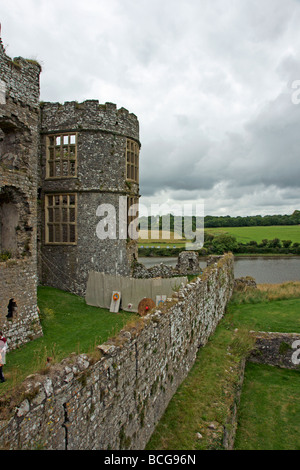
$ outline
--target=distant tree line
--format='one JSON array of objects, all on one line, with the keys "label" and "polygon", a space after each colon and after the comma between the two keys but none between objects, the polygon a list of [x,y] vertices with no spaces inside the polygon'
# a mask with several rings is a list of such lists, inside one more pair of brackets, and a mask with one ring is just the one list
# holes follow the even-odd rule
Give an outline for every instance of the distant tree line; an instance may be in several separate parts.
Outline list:
[{"label": "distant tree line", "polygon": [[246,217],[238,216],[234,217],[228,216],[205,216],[204,221],[204,226],[208,228],[225,227],[231,227],[254,226],[262,226],[285,225],[296,225],[300,224],[300,210],[296,210],[290,215],[269,215],[263,216],[259,215],[253,216],[244,216]]},{"label": "distant tree line", "polygon": [[[259,215],[251,216],[240,216],[232,217],[228,215],[226,216],[214,216],[208,215],[204,217],[204,227],[207,228],[230,227],[266,226],[287,225],[300,225],[300,210],[296,210],[290,215],[269,215],[263,216]],[[148,230],[155,229],[163,230],[163,221],[161,216],[157,217],[149,216],[147,221],[143,217],[141,220],[140,228],[147,228]],[[164,216],[170,221],[170,231],[174,232],[175,224],[178,229],[178,222],[180,219],[172,214]],[[199,223],[197,224],[196,216],[191,216],[192,220],[192,229],[194,232],[198,226],[199,228]],[[184,217],[182,217],[182,233],[184,233]]]},{"label": "distant tree line", "polygon": [[[212,254],[222,254],[230,251],[235,254],[289,254],[300,255],[300,243],[289,240],[281,240],[277,238],[270,240],[265,239],[260,242],[250,241],[246,243],[238,242],[235,236],[225,233],[215,234],[204,232],[204,244],[202,249],[198,250],[201,256],[206,256]],[[256,226],[291,225],[300,225],[300,211],[296,210],[290,215],[271,215],[263,216],[259,215],[255,216],[238,217],[222,216],[204,216],[204,228],[229,227]],[[139,256],[177,256],[184,248],[147,247],[139,248]],[[162,217],[148,217],[148,219],[144,218],[143,225],[150,229],[157,228],[162,229]],[[170,216],[170,231],[174,231],[174,227],[178,226],[178,219],[171,214]],[[196,219],[193,215],[192,220],[192,229],[194,232],[199,225],[196,224]],[[182,217],[182,233],[184,233],[184,221]]]},{"label": "distant tree line", "polygon": [[226,233],[215,236],[205,232],[204,237],[204,247],[198,252],[202,255],[217,254],[222,254],[230,251],[235,254],[291,254],[300,255],[300,243],[289,240],[281,240],[277,238],[270,240],[264,239],[260,242],[250,241],[246,243],[238,242],[234,236]]}]

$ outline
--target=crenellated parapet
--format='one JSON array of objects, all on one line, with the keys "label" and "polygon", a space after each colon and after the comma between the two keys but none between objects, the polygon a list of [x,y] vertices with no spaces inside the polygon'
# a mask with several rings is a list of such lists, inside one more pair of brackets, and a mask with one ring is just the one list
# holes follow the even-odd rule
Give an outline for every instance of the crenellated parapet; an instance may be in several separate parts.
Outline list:
[{"label": "crenellated parapet", "polygon": [[116,104],[108,102],[104,104],[100,104],[98,100],[87,100],[79,104],[77,101],[65,102],[65,104],[45,102],[41,103],[41,132],[80,131],[92,131],[97,132],[101,131],[132,138],[139,142],[139,123],[136,115],[123,108],[117,109]]}]

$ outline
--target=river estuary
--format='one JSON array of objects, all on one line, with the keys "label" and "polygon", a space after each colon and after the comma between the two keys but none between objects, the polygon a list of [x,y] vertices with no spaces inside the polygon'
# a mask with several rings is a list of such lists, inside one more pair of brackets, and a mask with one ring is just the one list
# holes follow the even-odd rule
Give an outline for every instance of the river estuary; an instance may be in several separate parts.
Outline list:
[{"label": "river estuary", "polygon": [[[255,279],[257,283],[280,283],[288,281],[300,281],[300,257],[262,257],[240,258],[235,258],[235,278],[247,276],[251,276]],[[175,266],[177,262],[177,257],[139,257],[139,262],[143,263],[148,268],[156,264],[163,263],[167,265]],[[206,262],[199,262],[202,269],[206,267]]]}]

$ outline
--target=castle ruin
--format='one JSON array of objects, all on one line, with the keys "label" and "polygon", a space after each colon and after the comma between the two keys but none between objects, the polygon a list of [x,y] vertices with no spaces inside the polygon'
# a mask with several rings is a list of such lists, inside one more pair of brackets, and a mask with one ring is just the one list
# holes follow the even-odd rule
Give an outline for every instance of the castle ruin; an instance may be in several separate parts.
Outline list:
[{"label": "castle ruin", "polygon": [[[43,334],[38,313],[37,298],[38,282],[84,296],[90,271],[129,276],[137,266],[137,240],[132,237],[132,223],[138,214],[128,210],[139,206],[139,125],[135,115],[111,103],[101,104],[95,100],[61,103],[39,103],[39,79],[41,68],[35,61],[8,57],[0,39],[0,328],[8,339],[11,350]],[[114,338],[99,346],[100,358],[95,360],[84,354],[72,356],[57,364],[49,365],[48,373],[30,375],[23,383],[24,393],[6,398],[4,404],[9,413],[0,419],[0,445],[6,449],[50,449],[60,450],[93,449],[143,449],[173,395],[194,364],[199,348],[205,345],[223,315],[234,285],[233,257],[229,255],[210,265],[204,277],[178,289],[155,312],[123,330]],[[178,270],[193,272],[199,268],[198,259],[189,252],[179,260]],[[112,210],[116,217],[115,236],[105,236],[106,216]],[[170,271],[161,266],[149,275],[169,275]],[[148,276],[139,265],[141,278]],[[8,306],[13,299],[14,307],[8,313]]]},{"label": "castle ruin", "polygon": [[[96,100],[88,100],[82,103],[68,102],[62,105],[58,103],[39,103],[41,66],[34,61],[21,58],[12,59],[6,55],[4,47],[0,38],[0,262],[0,327],[9,340],[11,350],[43,334],[39,319],[37,303],[37,282],[73,292],[84,296],[89,270],[100,271],[109,274],[130,275],[133,260],[137,258],[137,241],[128,236],[128,227],[137,214],[128,217],[129,208],[138,205],[139,195],[139,124],[136,116],[123,108],[119,109],[112,103],[101,104]],[[116,237],[97,236],[97,225],[104,223],[107,207],[114,208],[117,222],[121,219],[120,211],[127,216],[123,224],[116,224]],[[11,299],[15,301],[16,307],[12,315],[8,315],[8,304]]]},{"label": "castle ruin", "polygon": [[[1,328],[9,339],[10,349],[14,348],[42,334],[37,305],[37,200],[38,178],[39,120],[39,77],[41,69],[39,65],[31,61],[20,58],[10,59],[5,53],[3,45],[0,40],[0,251],[1,255],[0,270],[0,296]],[[11,299],[15,300],[16,307],[14,311],[8,312],[8,304]]]},{"label": "castle ruin", "polygon": [[130,220],[126,218],[123,238],[117,222],[114,238],[108,231],[106,238],[97,236],[96,229],[107,209],[113,208],[116,222],[121,218],[120,209],[127,215],[131,205],[138,204],[139,192],[139,125],[136,116],[123,108],[118,110],[115,104],[109,103],[101,106],[97,100],[90,100],[82,103],[70,102],[61,105],[57,103],[44,103],[41,107],[41,209],[41,232],[40,241],[41,249],[42,283],[84,295],[89,271],[93,270],[111,274],[117,274],[126,276],[130,274],[133,254],[137,257],[137,242],[129,238],[127,230]]}]

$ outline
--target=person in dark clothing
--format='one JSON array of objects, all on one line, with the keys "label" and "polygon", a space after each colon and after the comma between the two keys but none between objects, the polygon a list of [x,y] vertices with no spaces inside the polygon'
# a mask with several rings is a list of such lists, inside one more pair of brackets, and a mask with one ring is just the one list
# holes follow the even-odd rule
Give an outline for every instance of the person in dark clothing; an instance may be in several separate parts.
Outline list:
[{"label": "person in dark clothing", "polygon": [[5,382],[5,378],[4,377],[2,368],[5,363],[5,356],[7,348],[7,340],[3,335],[1,331],[0,334],[0,381],[1,383]]},{"label": "person in dark clothing", "polygon": [[8,309],[8,314],[6,316],[8,319],[13,318],[14,313],[16,313],[17,305],[17,304],[14,298],[11,298],[7,307]]}]

